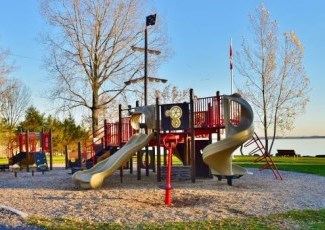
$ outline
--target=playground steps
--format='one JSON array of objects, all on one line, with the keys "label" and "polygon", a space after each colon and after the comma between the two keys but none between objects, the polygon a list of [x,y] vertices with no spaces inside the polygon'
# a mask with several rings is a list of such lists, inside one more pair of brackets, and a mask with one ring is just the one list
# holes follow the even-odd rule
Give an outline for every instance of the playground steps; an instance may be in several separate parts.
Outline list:
[{"label": "playground steps", "polygon": [[258,156],[254,161],[254,163],[260,162],[264,162],[264,164],[259,167],[260,172],[261,171],[265,169],[271,169],[276,179],[282,180],[283,179],[281,175],[273,161],[270,155],[266,150],[263,144],[257,134],[254,131],[254,133],[251,140],[244,144],[244,147],[247,147],[253,144],[257,145],[256,146],[249,154],[250,155],[252,155],[259,152],[260,154],[261,152],[261,156]]}]

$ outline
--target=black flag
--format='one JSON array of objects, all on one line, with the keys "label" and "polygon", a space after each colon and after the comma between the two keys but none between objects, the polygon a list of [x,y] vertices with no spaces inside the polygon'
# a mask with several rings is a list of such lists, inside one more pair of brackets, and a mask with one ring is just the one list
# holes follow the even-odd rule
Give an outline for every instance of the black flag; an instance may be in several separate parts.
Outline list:
[{"label": "black flag", "polygon": [[156,14],[152,14],[154,15],[150,15],[146,17],[146,26],[155,25],[156,19]]}]

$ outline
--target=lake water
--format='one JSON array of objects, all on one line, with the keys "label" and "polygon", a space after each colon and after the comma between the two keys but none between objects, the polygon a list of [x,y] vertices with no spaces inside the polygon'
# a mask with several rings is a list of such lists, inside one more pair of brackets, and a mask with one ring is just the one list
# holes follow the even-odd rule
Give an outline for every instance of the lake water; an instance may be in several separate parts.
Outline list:
[{"label": "lake water", "polygon": [[[277,151],[277,149],[291,149],[295,150],[296,154],[300,154],[302,156],[310,156],[321,155],[325,155],[325,138],[302,138],[296,139],[292,138],[288,139],[276,139],[273,146],[271,154],[275,155]],[[243,149],[244,154],[247,155],[250,151],[256,147],[256,145],[252,144],[251,146],[244,148]],[[237,149],[234,154],[236,155],[240,155],[240,151],[241,150]],[[262,142],[264,141],[263,139]]]}]

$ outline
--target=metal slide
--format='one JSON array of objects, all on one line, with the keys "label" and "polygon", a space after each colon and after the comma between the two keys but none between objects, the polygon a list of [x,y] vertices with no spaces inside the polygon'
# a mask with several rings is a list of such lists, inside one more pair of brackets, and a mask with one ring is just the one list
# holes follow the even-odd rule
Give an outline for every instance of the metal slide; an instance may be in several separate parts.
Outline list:
[{"label": "metal slide", "polygon": [[[228,184],[231,185],[231,178],[237,178],[248,173],[247,170],[237,165],[232,165],[232,154],[238,147],[251,138],[254,132],[253,121],[253,112],[251,107],[246,100],[245,100],[238,94],[234,94],[229,96],[224,96],[224,114],[226,133],[226,138],[217,142],[211,144],[205,147],[202,154],[203,160],[210,168],[213,175],[217,176],[220,180],[223,176],[228,179]],[[235,103],[239,104],[241,109],[239,110],[240,112],[239,120],[237,125],[232,124],[230,116],[231,112],[231,108]]]},{"label": "metal slide", "polygon": [[150,140],[154,137],[154,133],[148,134],[139,133],[132,136],[128,142],[119,150],[111,156],[104,160],[98,163],[94,166],[88,170],[78,171],[74,173],[72,179],[74,183],[82,188],[91,189],[99,188],[103,183],[105,179],[110,176],[125,163],[131,158],[134,153],[140,150],[148,144]]}]

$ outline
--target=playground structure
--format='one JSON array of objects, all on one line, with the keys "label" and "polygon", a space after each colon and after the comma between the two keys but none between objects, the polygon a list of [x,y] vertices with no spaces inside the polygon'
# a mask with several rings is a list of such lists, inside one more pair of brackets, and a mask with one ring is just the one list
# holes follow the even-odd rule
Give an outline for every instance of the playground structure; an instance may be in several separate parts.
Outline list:
[{"label": "playground structure", "polygon": [[[161,143],[167,135],[177,135],[177,146],[173,147],[173,152],[188,170],[189,177],[194,184],[196,177],[211,177],[214,173],[219,179],[227,178],[228,184],[232,185],[232,178],[238,178],[248,172],[241,167],[232,165],[232,152],[252,137],[254,133],[253,126],[253,112],[248,103],[238,95],[222,96],[217,92],[216,96],[201,98],[194,98],[192,89],[190,91],[190,102],[167,104],[159,104],[158,98],[155,105],[130,107],[123,109],[119,105],[119,121],[111,123],[105,121],[102,130],[97,132],[98,136],[94,139],[94,143],[85,147],[81,156],[84,162],[92,163],[88,170],[77,172],[73,177],[74,182],[84,188],[97,188],[101,186],[105,178],[111,175],[119,168],[122,181],[123,173],[123,168],[130,167],[130,173],[133,173],[133,157],[136,153],[137,176],[139,181],[141,177],[141,166],[145,166],[146,177],[150,169],[157,174],[157,181],[162,181],[162,172],[164,168],[161,161],[161,150],[164,146],[164,165],[167,165],[166,154],[172,150]],[[119,151],[97,164],[97,152],[117,146]],[[140,150],[146,147],[144,165]],[[221,140],[221,136],[226,134],[225,139]],[[218,141],[212,145],[213,138]],[[153,153],[149,156],[149,147]],[[221,159],[223,163],[215,163]],[[262,155],[268,155],[265,151]]]},{"label": "playground structure", "polygon": [[[218,118],[217,114],[219,114],[221,101],[219,95],[212,97],[200,99],[195,99],[196,110],[201,110],[196,115],[194,121],[194,117],[190,118],[192,113],[189,112],[194,110],[193,91],[191,90],[190,103],[184,103],[159,105],[158,98],[155,106],[139,107],[122,109],[119,105],[119,122],[109,123],[105,122],[102,132],[102,136],[95,139],[99,141],[88,147],[86,152],[83,152],[82,157],[85,159],[91,159],[96,164],[96,154],[94,150],[99,146],[105,148],[108,146],[115,146],[119,147],[124,145],[129,140],[131,136],[135,134],[139,128],[145,128],[156,133],[156,138],[149,143],[150,147],[156,146],[151,150],[155,152],[151,156],[150,162],[155,162],[151,168],[154,172],[157,171],[157,180],[161,181],[161,139],[166,135],[176,133],[181,137],[178,145],[181,150],[178,156],[184,165],[191,165],[190,172],[193,183],[196,177],[195,170],[196,165],[205,168],[205,176],[209,176],[209,167],[203,163],[201,156],[196,157],[202,161],[195,165],[195,134],[199,137],[205,137],[205,140],[213,137],[209,134],[215,133],[218,128],[220,133],[222,126]],[[140,151],[137,154],[137,173],[138,179],[141,179],[141,173],[142,157]],[[149,175],[149,156],[148,151],[145,151],[146,175]],[[200,154],[200,149],[196,149],[196,153]],[[196,133],[194,133],[194,122],[196,127]],[[202,128],[204,123],[206,129]],[[130,170],[132,172],[132,162]],[[200,173],[202,170],[198,170]]]},{"label": "playground structure", "polygon": [[25,132],[21,132],[16,135],[16,139],[12,141],[8,149],[9,165],[13,166],[14,165],[19,165],[20,169],[25,168],[28,172],[30,168],[36,167],[37,170],[43,172],[48,169],[48,164],[46,158],[46,153],[49,153],[50,159],[50,169],[51,171],[53,166],[52,155],[53,152],[52,147],[52,134],[51,129],[48,133],[43,130],[40,132],[29,132],[28,130]]}]

